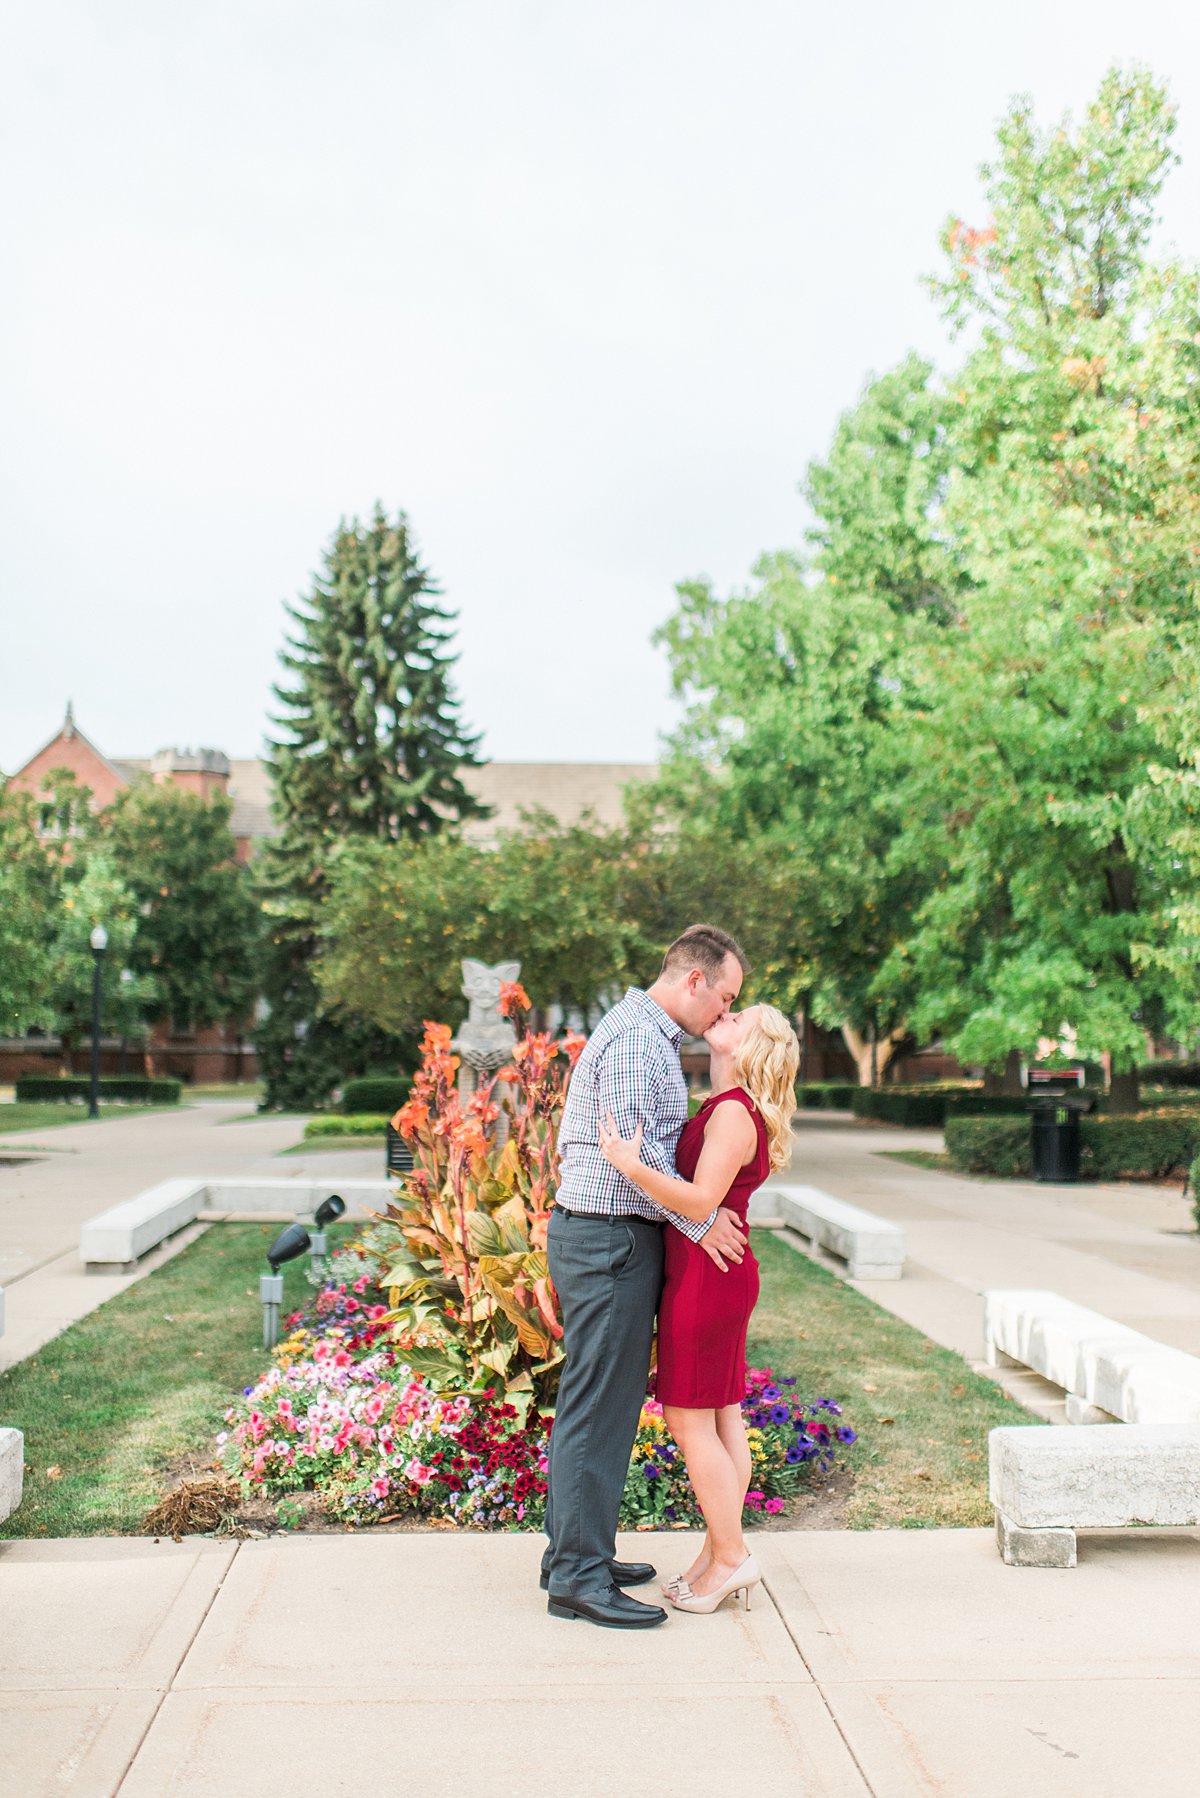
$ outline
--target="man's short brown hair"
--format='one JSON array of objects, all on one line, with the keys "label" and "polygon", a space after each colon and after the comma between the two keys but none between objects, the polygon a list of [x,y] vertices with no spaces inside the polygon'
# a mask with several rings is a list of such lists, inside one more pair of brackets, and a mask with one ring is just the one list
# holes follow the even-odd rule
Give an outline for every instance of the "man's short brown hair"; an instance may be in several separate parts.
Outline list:
[{"label": "man's short brown hair", "polygon": [[739,964],[744,974],[749,972],[749,962],[741,947],[731,935],[717,927],[706,924],[696,924],[689,927],[669,945],[664,955],[659,978],[671,973],[677,974],[695,967],[701,970],[709,987],[716,984],[727,957],[732,956]]}]

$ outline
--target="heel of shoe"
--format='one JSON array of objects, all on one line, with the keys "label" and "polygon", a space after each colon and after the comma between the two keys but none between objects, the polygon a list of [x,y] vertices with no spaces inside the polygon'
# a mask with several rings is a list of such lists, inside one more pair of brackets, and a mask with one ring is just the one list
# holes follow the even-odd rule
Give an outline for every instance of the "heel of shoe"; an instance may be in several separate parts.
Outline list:
[{"label": "heel of shoe", "polygon": [[742,1594],[745,1612],[749,1612],[751,1607],[752,1585],[748,1585],[742,1589]]},{"label": "heel of shoe", "polygon": [[546,1607],[550,1616],[566,1620],[578,1620],[579,1614],[576,1610],[550,1598]]}]

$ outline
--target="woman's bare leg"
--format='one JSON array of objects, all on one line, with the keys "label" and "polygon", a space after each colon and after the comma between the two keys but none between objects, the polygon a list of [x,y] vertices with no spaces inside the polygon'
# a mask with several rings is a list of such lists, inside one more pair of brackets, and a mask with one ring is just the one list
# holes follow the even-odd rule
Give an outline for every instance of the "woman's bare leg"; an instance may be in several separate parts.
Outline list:
[{"label": "woman's bare leg", "polygon": [[[732,1459],[741,1481],[743,1502],[752,1477],[752,1462],[740,1404],[735,1404],[718,1409],[715,1414],[717,1435]],[[707,1532],[691,1565],[682,1576],[687,1583],[693,1587],[711,1563],[713,1557],[710,1539]]]},{"label": "woman's bare leg", "polygon": [[742,1514],[745,1489],[742,1464],[733,1457],[718,1433],[716,1411],[664,1406],[664,1418],[685,1457],[688,1473],[707,1524],[708,1564],[688,1581],[694,1594],[702,1595],[720,1585],[746,1558],[747,1551],[742,1530]]},{"label": "woman's bare leg", "polygon": [[752,1460],[740,1403],[719,1408],[716,1413],[716,1425],[718,1436],[733,1460],[742,1480],[742,1494],[743,1500],[752,1480]]}]

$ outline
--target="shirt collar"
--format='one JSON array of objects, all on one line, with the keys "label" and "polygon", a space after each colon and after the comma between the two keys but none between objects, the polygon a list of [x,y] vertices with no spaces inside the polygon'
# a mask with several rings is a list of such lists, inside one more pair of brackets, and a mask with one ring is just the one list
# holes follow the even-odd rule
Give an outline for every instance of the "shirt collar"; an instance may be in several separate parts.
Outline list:
[{"label": "shirt collar", "polygon": [[645,1012],[650,1020],[658,1026],[671,1043],[674,1048],[679,1049],[683,1035],[683,1030],[645,990],[630,986],[626,991],[625,998],[639,1010]]}]

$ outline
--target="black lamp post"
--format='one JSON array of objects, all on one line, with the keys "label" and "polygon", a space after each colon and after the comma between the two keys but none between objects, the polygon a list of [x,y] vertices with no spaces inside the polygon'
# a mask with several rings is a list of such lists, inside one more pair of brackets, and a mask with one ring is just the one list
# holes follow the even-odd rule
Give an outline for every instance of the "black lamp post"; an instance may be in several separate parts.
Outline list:
[{"label": "black lamp post", "polygon": [[99,1118],[99,1093],[102,961],[108,944],[108,934],[102,925],[97,925],[91,932],[90,941],[93,957],[92,1019],[89,1106],[89,1118]]}]

